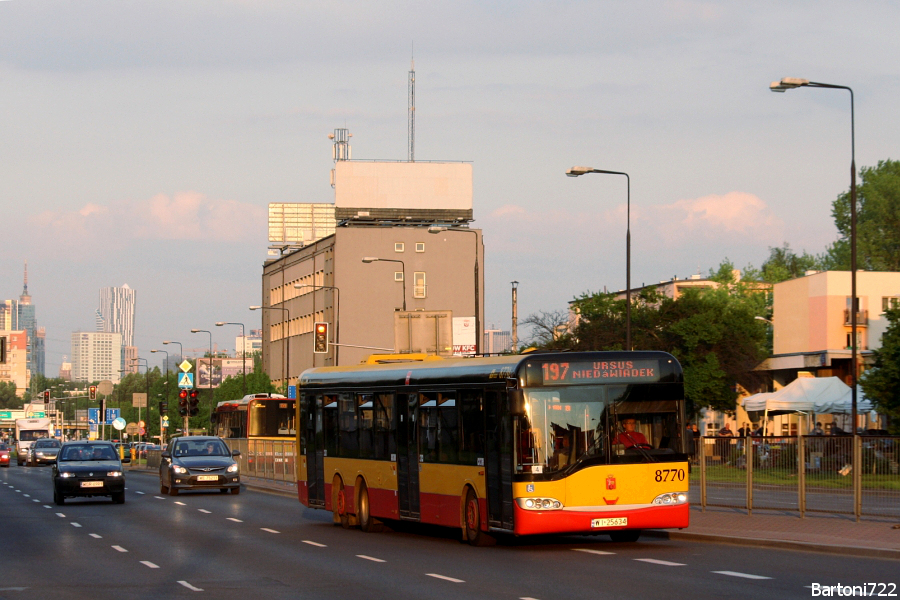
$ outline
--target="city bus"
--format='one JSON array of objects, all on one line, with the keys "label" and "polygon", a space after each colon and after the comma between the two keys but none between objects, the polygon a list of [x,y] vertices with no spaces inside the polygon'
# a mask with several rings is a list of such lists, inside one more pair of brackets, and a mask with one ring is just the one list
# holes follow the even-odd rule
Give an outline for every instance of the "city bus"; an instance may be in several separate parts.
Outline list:
[{"label": "city bus", "polygon": [[289,399],[281,394],[249,394],[240,399],[219,402],[212,414],[211,421],[213,434],[225,438],[254,438],[293,439],[296,435],[295,419],[296,415],[295,400]]},{"label": "city bus", "polygon": [[673,356],[660,352],[577,352],[466,358],[421,357],[417,360],[372,356],[365,365],[313,368],[302,373],[300,380],[297,477],[299,502],[309,507],[332,511],[335,524],[378,532],[385,521],[408,521],[460,528],[463,540],[477,546],[493,543],[498,533],[519,536],[556,533],[607,534],[616,542],[636,541],[646,528],[685,528],[689,524],[687,448],[685,442],[684,384],[681,366]]}]

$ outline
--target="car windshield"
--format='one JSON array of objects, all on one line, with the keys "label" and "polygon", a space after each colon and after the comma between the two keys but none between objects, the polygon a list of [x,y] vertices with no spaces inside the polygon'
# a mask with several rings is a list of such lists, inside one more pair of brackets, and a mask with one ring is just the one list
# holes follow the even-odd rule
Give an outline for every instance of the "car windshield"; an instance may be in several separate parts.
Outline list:
[{"label": "car windshield", "polygon": [[229,456],[230,454],[226,445],[222,442],[218,440],[204,440],[200,441],[181,441],[176,444],[174,450],[174,456],[178,457],[209,456]]},{"label": "car windshield", "polygon": [[63,448],[61,460],[66,461],[117,460],[112,446],[104,445],[100,446],[80,445],[74,445]]},{"label": "car windshield", "polygon": [[35,442],[34,446],[37,448],[60,448],[60,441],[53,439],[43,439]]}]

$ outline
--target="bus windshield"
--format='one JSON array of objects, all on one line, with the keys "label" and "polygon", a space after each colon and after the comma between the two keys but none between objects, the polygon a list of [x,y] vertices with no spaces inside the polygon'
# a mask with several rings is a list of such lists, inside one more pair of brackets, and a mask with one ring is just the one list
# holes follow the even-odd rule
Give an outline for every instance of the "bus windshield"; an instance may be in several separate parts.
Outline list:
[{"label": "bus windshield", "polygon": [[517,471],[521,473],[551,474],[575,470],[583,465],[602,463],[665,462],[685,459],[681,445],[680,408],[678,400],[658,393],[665,385],[584,385],[534,388],[525,390],[525,415],[518,420]]}]

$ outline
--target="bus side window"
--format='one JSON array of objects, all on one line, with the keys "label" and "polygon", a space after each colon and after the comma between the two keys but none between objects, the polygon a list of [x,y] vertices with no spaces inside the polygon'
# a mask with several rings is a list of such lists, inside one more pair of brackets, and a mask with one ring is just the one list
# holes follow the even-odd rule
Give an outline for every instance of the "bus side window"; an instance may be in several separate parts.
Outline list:
[{"label": "bus side window", "polygon": [[437,451],[438,433],[437,393],[433,392],[419,393],[419,407],[418,430],[419,453],[424,462],[436,462],[438,457]]},{"label": "bus side window", "polygon": [[439,394],[438,405],[439,455],[439,462],[454,464],[458,462],[458,447],[459,443],[458,432],[458,418],[455,394],[452,392]]},{"label": "bus side window", "polygon": [[466,391],[460,392],[460,420],[459,443],[459,464],[476,465],[478,458],[484,458],[484,438],[482,408],[483,403],[481,390],[473,391]]}]

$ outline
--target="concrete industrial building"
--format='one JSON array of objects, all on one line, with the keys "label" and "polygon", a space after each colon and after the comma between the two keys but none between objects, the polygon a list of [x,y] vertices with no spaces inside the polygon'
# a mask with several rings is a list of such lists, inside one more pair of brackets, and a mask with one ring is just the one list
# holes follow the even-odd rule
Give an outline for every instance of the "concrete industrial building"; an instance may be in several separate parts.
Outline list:
[{"label": "concrete industrial building", "polygon": [[[472,165],[467,163],[361,161],[337,160],[332,176],[335,193],[332,228],[320,216],[332,214],[319,204],[309,206],[315,213],[317,231],[327,233],[324,238],[298,229],[293,239],[271,238],[273,229],[280,236],[290,228],[283,223],[273,226],[270,209],[270,240],[281,255],[264,263],[262,283],[262,343],[264,367],[276,385],[296,384],[302,371],[313,366],[357,364],[371,354],[417,350],[446,355],[474,354],[483,333],[484,277],[482,231],[468,227],[472,219]],[[327,354],[313,354],[314,323],[329,322],[331,345]],[[291,212],[279,205],[278,218]]]}]

